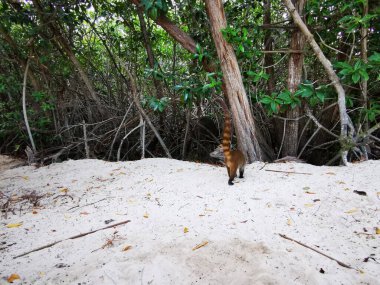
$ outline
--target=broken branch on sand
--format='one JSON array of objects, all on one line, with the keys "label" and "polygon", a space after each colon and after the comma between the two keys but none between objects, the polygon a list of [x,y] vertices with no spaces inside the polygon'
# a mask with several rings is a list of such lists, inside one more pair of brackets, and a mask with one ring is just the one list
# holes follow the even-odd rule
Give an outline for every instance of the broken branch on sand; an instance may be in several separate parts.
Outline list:
[{"label": "broken branch on sand", "polygon": [[312,175],[312,173],[295,172],[291,171],[283,171],[277,170],[265,169],[265,171],[276,172],[290,174],[301,174],[308,175]]},{"label": "broken branch on sand", "polygon": [[27,255],[33,252],[39,251],[43,249],[51,247],[55,245],[64,241],[72,239],[76,239],[93,233],[110,228],[122,225],[130,222],[130,220],[125,220],[127,221],[124,221],[114,224],[98,229],[84,233],[80,234],[64,239],[51,243],[24,253],[14,257],[12,258],[14,259]]},{"label": "broken branch on sand", "polygon": [[283,238],[294,242],[299,244],[320,254],[332,260],[337,262],[340,266],[351,269],[355,269],[349,265],[346,264],[326,254],[303,243],[293,239],[283,234],[279,234],[279,236]]}]

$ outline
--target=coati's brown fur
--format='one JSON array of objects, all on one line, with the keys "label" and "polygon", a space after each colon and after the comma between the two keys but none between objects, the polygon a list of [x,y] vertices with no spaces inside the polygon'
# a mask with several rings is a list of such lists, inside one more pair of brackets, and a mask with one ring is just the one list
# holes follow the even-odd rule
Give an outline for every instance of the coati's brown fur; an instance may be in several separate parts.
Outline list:
[{"label": "coati's brown fur", "polygon": [[223,109],[224,113],[224,126],[222,143],[221,147],[223,151],[225,164],[227,168],[229,178],[228,183],[230,185],[234,185],[233,181],[236,176],[238,168],[239,170],[239,178],[243,178],[245,163],[246,165],[246,160],[243,154],[240,150],[231,150],[231,116],[227,106],[224,100],[218,98],[217,100],[221,105]]}]

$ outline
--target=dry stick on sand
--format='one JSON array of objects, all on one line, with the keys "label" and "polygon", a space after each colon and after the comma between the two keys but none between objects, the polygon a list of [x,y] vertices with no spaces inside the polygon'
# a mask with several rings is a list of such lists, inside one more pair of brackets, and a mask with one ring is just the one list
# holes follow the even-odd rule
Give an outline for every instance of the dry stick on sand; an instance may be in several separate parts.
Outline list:
[{"label": "dry stick on sand", "polygon": [[265,171],[276,172],[290,174],[299,174],[308,175],[312,175],[312,173],[295,172],[291,171],[285,171],[277,170],[265,169]]},{"label": "dry stick on sand", "polygon": [[332,260],[337,262],[340,266],[351,269],[356,269],[352,267],[351,266],[344,263],[332,257],[327,255],[328,254],[323,253],[320,251],[302,243],[287,236],[283,234],[278,234],[283,238],[292,241],[301,245],[318,253]]},{"label": "dry stick on sand", "polygon": [[[116,198],[114,197],[108,197],[101,199],[97,201],[83,205],[81,206],[77,205],[66,210],[69,211],[74,209],[76,210],[75,211],[79,209],[87,206],[92,205],[105,200],[107,199]],[[76,207],[78,209],[75,209]]]},{"label": "dry stick on sand", "polygon": [[98,229],[84,233],[80,234],[64,239],[54,242],[49,244],[32,250],[19,255],[12,258],[14,259],[27,255],[33,252],[39,251],[43,249],[51,247],[55,245],[64,241],[72,239],[76,239],[93,233],[110,228],[125,224],[130,222],[130,220],[125,220],[127,221],[124,221],[114,224]]}]

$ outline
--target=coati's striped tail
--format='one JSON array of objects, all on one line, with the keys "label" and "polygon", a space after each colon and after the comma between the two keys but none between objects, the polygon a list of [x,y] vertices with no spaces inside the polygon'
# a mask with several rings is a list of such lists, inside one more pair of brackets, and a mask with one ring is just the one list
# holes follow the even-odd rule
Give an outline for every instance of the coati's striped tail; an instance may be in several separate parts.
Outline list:
[{"label": "coati's striped tail", "polygon": [[224,126],[222,144],[223,151],[225,158],[226,162],[231,160],[231,147],[230,149],[231,143],[231,116],[228,108],[224,100],[219,98],[215,99],[219,102],[223,109],[224,113]]}]

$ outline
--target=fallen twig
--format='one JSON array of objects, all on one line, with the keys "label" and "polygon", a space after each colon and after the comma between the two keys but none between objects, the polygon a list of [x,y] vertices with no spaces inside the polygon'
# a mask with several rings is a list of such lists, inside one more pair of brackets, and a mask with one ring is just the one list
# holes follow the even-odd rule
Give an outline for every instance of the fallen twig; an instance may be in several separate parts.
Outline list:
[{"label": "fallen twig", "polygon": [[75,200],[74,199],[71,195],[66,194],[62,194],[60,195],[59,195],[53,198],[53,200],[58,199],[56,198],[61,198],[61,197],[65,198],[69,197],[67,198],[71,198],[71,200]]},{"label": "fallen twig", "polygon": [[84,233],[80,234],[64,239],[48,244],[24,253],[14,257],[12,258],[14,259],[27,255],[33,252],[39,251],[43,249],[51,247],[55,245],[64,241],[72,239],[76,239],[93,233],[110,228],[125,224],[130,222],[130,220],[125,220],[127,221],[124,221],[114,224],[98,229]]},{"label": "fallen twig", "polygon": [[279,234],[279,236],[285,239],[292,241],[301,245],[318,253],[332,260],[337,262],[340,266],[351,269],[355,269],[349,265],[346,264],[320,251],[309,246],[291,238],[283,234]]},{"label": "fallen twig", "polygon": [[97,201],[90,203],[80,206],[78,205],[70,208],[66,211],[69,211],[73,209],[78,208],[75,211],[86,206],[92,205],[102,201],[110,198],[115,198],[113,197],[107,197],[103,198]]},{"label": "fallen twig", "polygon": [[291,174],[301,174],[308,175],[312,175],[312,173],[308,173],[298,172],[285,171],[275,170],[265,169],[265,171],[276,172]]},{"label": "fallen twig", "polygon": [[265,162],[264,165],[258,170],[262,170],[268,163]]}]

